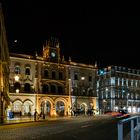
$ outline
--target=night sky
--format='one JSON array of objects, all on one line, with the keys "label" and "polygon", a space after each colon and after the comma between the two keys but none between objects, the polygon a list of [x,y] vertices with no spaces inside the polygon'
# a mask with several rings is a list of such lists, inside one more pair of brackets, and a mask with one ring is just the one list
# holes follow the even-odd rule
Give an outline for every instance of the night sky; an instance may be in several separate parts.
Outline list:
[{"label": "night sky", "polygon": [[[69,56],[71,56],[72,61],[81,62],[81,63],[94,64],[96,60],[99,67],[105,67],[109,65],[113,65],[124,66],[132,68],[140,69],[140,53],[139,49],[140,43],[140,21],[139,10],[135,9],[127,8],[123,9],[119,8],[104,8],[93,6],[90,3],[86,4],[82,3],[76,4],[71,3],[55,4],[31,2],[28,3],[16,0],[8,0],[3,3],[3,11],[5,19],[5,24],[10,52],[16,52],[30,54],[34,55],[36,50],[40,54],[42,54],[42,47],[45,40],[51,37],[56,37],[60,42],[61,55],[64,55],[67,61]],[[18,42],[14,42],[15,39]]]}]

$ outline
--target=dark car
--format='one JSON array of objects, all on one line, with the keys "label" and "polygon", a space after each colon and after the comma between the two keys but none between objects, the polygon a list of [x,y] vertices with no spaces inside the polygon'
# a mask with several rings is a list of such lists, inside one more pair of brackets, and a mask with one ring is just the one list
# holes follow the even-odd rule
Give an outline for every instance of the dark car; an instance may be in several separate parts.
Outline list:
[{"label": "dark car", "polygon": [[130,116],[130,115],[127,110],[122,110],[124,109],[118,111],[122,114],[117,118],[122,118],[120,119],[125,118],[131,117]]}]

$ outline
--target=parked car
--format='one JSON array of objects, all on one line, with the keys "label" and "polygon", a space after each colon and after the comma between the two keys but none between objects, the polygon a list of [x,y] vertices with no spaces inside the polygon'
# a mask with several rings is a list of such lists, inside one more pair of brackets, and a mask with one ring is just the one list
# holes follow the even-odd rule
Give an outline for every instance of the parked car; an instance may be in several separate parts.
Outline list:
[{"label": "parked car", "polygon": [[110,115],[113,117],[118,118],[125,118],[130,117],[130,115],[127,110],[121,110],[117,111],[106,111],[105,114]]}]

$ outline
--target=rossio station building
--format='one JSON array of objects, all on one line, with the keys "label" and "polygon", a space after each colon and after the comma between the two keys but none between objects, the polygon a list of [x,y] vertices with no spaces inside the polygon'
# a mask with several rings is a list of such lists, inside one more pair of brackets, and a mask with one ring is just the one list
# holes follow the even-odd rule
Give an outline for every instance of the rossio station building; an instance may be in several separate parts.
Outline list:
[{"label": "rossio station building", "polygon": [[43,113],[47,116],[64,116],[71,115],[72,111],[76,110],[80,110],[81,114],[86,114],[89,109],[96,110],[95,113],[98,113],[98,102],[96,92],[96,81],[97,65],[89,65],[80,63],[72,62],[71,58],[67,61],[65,61],[64,55],[61,59],[60,52],[60,47],[58,41],[53,41],[49,40],[43,45],[43,49],[42,56],[37,56],[39,55],[32,56],[24,54],[20,54],[10,53],[10,63],[9,68],[10,72],[9,79],[9,88],[10,104],[6,111],[8,116],[9,112],[13,112],[15,115],[21,113],[22,116],[33,115],[36,108],[38,113]]}]

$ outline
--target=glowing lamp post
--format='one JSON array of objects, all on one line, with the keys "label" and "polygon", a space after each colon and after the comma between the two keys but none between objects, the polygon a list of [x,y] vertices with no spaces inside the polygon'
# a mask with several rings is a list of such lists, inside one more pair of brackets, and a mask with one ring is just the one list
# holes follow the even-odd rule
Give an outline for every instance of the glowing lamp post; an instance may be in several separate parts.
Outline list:
[{"label": "glowing lamp post", "polygon": [[19,89],[16,89],[16,93],[19,93]]},{"label": "glowing lamp post", "polygon": [[85,80],[85,77],[81,77],[81,80]]},{"label": "glowing lamp post", "polygon": [[69,110],[70,108],[69,113],[71,113],[72,104],[71,93],[71,79],[68,79],[69,91],[68,89],[69,95]]},{"label": "glowing lamp post", "polygon": [[14,78],[15,78],[15,81],[19,81],[19,76],[16,75]]},{"label": "glowing lamp post", "polygon": [[105,114],[106,106],[107,101],[105,100],[103,100],[103,111]]}]

